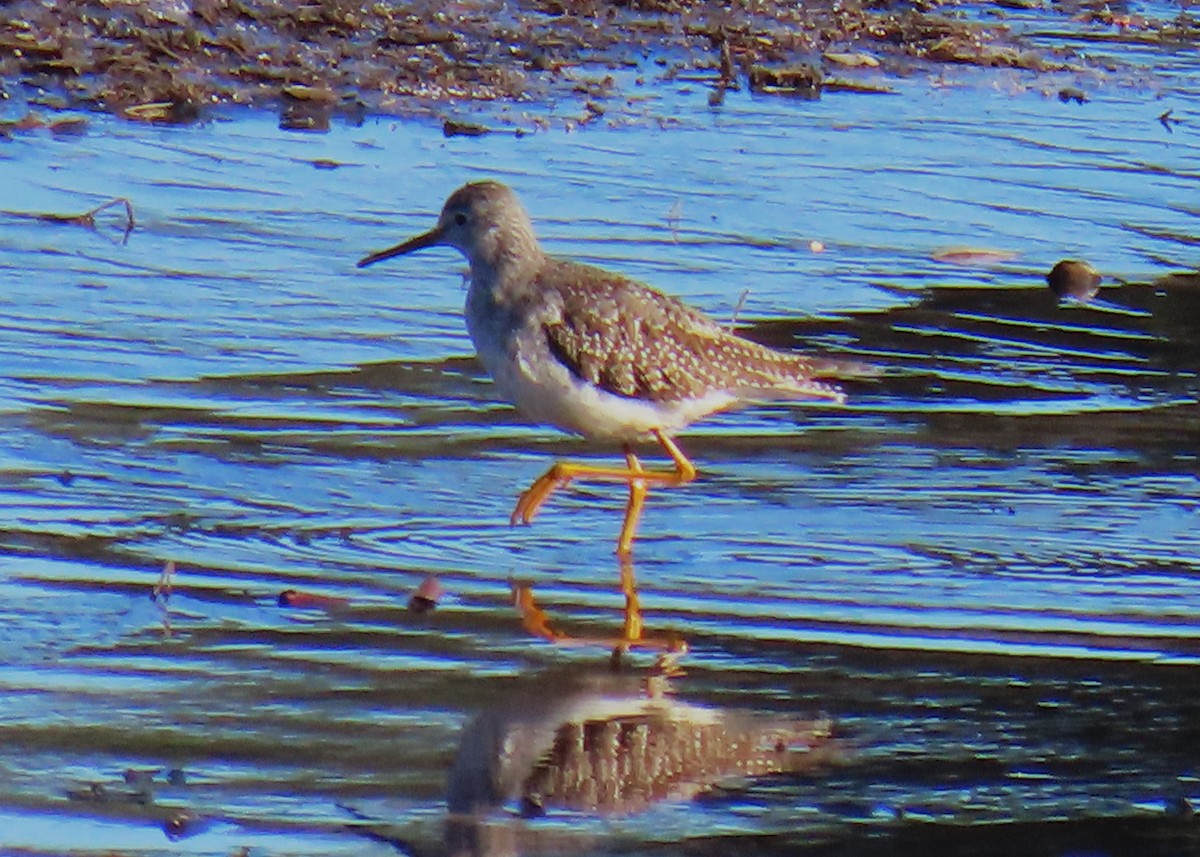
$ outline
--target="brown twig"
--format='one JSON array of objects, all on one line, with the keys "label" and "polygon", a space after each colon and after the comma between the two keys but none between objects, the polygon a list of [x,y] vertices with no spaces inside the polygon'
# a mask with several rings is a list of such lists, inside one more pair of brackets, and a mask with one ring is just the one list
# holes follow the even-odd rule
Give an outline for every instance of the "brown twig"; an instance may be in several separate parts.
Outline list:
[{"label": "brown twig", "polygon": [[36,213],[9,212],[11,215],[30,218],[40,222],[83,226],[93,230],[97,230],[96,215],[105,210],[120,206],[124,206],[126,220],[122,232],[122,244],[126,241],[136,225],[132,204],[128,199],[123,197],[112,199],[80,214]]},{"label": "brown twig", "polygon": [[168,602],[173,590],[173,578],[176,568],[174,560],[167,560],[161,572],[158,580],[152,590],[151,597],[160,612],[162,620],[163,633],[165,638],[171,638],[172,632],[170,610]]}]

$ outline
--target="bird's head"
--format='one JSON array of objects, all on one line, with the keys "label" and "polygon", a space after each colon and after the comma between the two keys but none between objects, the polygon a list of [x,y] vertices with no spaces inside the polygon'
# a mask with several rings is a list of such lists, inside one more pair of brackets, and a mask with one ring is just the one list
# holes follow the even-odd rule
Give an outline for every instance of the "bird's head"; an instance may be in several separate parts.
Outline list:
[{"label": "bird's head", "polygon": [[531,222],[514,192],[504,184],[492,180],[464,184],[447,199],[434,228],[392,247],[370,254],[356,264],[361,267],[431,246],[448,246],[459,250],[469,261],[474,271],[480,268],[497,269],[508,263],[538,256],[540,252]]}]

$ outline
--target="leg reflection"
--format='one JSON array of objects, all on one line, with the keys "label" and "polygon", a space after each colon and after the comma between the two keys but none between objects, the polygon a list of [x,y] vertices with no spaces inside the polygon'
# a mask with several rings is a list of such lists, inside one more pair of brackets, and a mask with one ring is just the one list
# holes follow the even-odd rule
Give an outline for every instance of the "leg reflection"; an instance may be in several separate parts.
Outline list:
[{"label": "leg reflection", "polygon": [[645,634],[632,557],[622,555],[619,559],[620,586],[625,599],[622,629],[619,637],[571,635],[559,630],[536,602],[531,584],[510,579],[513,600],[525,630],[531,634],[559,645],[587,645],[602,646],[612,651],[614,665],[619,665],[623,655],[635,649],[655,650],[662,653],[659,659],[664,671],[677,671],[676,660],[687,651],[686,643],[676,634],[649,636]]}]

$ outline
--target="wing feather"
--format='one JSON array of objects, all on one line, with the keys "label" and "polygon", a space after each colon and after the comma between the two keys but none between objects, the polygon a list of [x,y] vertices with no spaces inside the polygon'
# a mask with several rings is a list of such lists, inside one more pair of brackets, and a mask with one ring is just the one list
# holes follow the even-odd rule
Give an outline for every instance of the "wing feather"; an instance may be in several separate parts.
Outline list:
[{"label": "wing feather", "polygon": [[775,351],[730,333],[702,313],[643,284],[585,265],[551,258],[541,273],[538,292],[551,298],[542,315],[542,325],[551,351],[579,377],[617,395],[644,400],[670,402],[695,399],[718,390],[745,397],[843,398],[839,388],[813,379],[813,362],[799,355]]}]

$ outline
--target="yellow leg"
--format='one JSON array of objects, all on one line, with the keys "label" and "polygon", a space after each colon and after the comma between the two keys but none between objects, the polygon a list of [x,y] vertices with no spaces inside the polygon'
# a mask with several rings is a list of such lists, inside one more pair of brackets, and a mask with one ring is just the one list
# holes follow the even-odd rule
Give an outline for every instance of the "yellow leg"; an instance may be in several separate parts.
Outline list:
[{"label": "yellow leg", "polygon": [[622,636],[622,640],[626,647],[628,643],[640,641],[643,636],[643,623],[632,561],[628,556],[622,556],[620,560],[620,569],[621,587],[626,599]]},{"label": "yellow leg", "polygon": [[617,554],[627,558],[632,552],[632,546],[649,485],[674,486],[685,484],[695,479],[697,470],[674,442],[656,428],[652,433],[672,459],[676,469],[669,471],[645,470],[630,449],[626,448],[626,468],[611,467],[565,462],[557,462],[531,485],[519,498],[510,519],[511,524],[529,524],[556,489],[567,485],[574,479],[625,482],[631,488],[625,517],[617,546]]},{"label": "yellow leg", "polygon": [[[626,572],[628,566],[628,579],[632,581],[632,567],[628,560],[632,553],[632,546],[648,490],[647,482],[639,477],[629,480],[629,496],[627,501],[625,517],[619,537],[616,552],[622,559],[622,578],[623,586],[626,579]],[[631,474],[642,474],[646,472],[633,450],[627,445],[624,450],[628,469]]]}]

